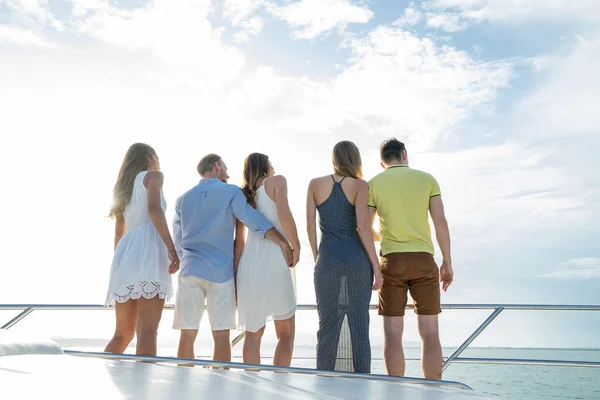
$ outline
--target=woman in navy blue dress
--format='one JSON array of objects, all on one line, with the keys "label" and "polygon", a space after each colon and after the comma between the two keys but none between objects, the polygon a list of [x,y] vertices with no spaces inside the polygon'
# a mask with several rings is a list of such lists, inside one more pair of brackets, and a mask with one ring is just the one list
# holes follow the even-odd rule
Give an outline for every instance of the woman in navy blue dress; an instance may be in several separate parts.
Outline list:
[{"label": "woman in navy blue dress", "polygon": [[[368,217],[368,183],[362,179],[362,164],[359,150],[352,142],[344,141],[337,144],[333,150],[333,164],[334,174],[313,179],[309,186],[307,198],[307,224],[310,243],[316,263],[314,277],[319,323],[317,353],[317,369],[332,371],[335,367],[339,339],[343,318],[347,316],[351,337],[354,372],[370,373],[371,353],[369,334],[369,306],[372,290],[377,290],[382,286],[383,282],[372,234],[372,227]],[[321,242],[317,248],[316,219],[317,209],[319,213],[319,222],[321,233]]]}]

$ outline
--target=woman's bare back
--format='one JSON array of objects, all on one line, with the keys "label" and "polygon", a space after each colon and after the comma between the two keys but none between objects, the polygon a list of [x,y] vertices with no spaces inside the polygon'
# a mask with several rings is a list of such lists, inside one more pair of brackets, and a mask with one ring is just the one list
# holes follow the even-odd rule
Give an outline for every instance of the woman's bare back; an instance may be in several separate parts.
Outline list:
[{"label": "woman's bare back", "polygon": [[323,204],[331,195],[334,185],[334,180],[338,182],[342,181],[341,184],[342,189],[348,201],[353,205],[355,205],[356,196],[359,190],[357,183],[360,182],[356,179],[349,177],[344,178],[343,176],[335,175],[328,175],[322,177],[316,178],[312,180],[313,194],[317,206]]}]

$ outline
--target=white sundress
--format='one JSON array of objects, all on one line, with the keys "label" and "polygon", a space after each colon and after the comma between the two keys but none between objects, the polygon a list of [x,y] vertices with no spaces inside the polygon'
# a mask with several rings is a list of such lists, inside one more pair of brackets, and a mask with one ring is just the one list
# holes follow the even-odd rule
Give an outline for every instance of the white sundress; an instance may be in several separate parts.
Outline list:
[{"label": "white sundress", "polygon": [[[296,311],[296,297],[295,268],[289,268],[278,245],[249,231],[247,242],[240,260],[237,273],[238,317],[238,329],[244,331],[255,332],[259,330],[270,320],[284,320],[292,317]],[[263,187],[259,188],[256,195],[257,209],[264,217],[268,219],[281,234],[285,235],[277,214],[277,209],[274,202],[269,198]]]},{"label": "white sundress", "polygon": [[[143,183],[147,170],[138,174],[134,182],[134,186],[130,203],[125,207],[124,216],[126,227],[126,233],[119,241],[114,253],[108,290],[105,305],[110,306],[117,302],[121,303],[142,297],[150,299],[158,295],[160,299],[170,300],[173,292],[171,275],[168,273],[169,261],[167,248],[154,226],[148,214],[147,197],[147,190]],[[166,202],[161,192],[161,206],[164,212],[166,208]]]}]

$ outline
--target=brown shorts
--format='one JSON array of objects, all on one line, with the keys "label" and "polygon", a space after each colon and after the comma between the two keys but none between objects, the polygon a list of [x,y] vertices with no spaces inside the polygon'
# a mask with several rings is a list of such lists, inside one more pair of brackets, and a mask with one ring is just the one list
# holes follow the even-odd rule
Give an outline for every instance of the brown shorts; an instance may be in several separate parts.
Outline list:
[{"label": "brown shorts", "polygon": [[436,315],[441,313],[440,298],[439,269],[432,255],[425,252],[413,252],[411,253],[391,253],[382,257],[381,264],[381,271],[384,278],[383,286],[379,292],[379,315],[388,316],[404,316],[407,302],[407,292],[409,291],[414,302],[415,313],[421,315]]}]

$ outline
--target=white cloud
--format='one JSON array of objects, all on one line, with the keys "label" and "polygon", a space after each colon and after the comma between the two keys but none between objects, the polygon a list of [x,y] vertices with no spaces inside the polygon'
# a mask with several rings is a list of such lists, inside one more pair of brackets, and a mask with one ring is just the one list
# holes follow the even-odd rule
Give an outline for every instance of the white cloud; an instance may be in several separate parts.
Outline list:
[{"label": "white cloud", "polygon": [[0,42],[23,46],[30,46],[50,49],[57,48],[58,46],[48,41],[34,32],[12,26],[0,25]]},{"label": "white cloud", "polygon": [[[214,29],[206,17],[211,10],[211,0],[156,0],[141,7],[131,10],[122,9],[111,5],[106,1],[99,1],[88,4],[79,0],[77,4],[77,12],[72,23],[78,31],[105,42],[125,49],[150,52],[178,72],[165,79],[172,84],[217,85],[233,81],[245,66],[245,58],[239,50],[225,45],[220,41],[220,31]],[[161,73],[154,72],[159,80]]]},{"label": "white cloud", "polygon": [[355,40],[350,44],[353,52],[352,62],[333,84],[337,100],[347,111],[370,119],[377,125],[393,124],[389,127],[390,133],[401,132],[403,137],[418,144],[421,149],[431,147],[441,134],[466,118],[474,108],[494,100],[497,90],[505,86],[510,76],[511,63],[482,63],[474,61],[468,54],[448,45],[439,45],[427,38],[420,38],[408,32],[396,28],[378,27],[365,38]]},{"label": "white cloud", "polygon": [[293,36],[300,39],[313,39],[321,35],[329,32],[335,28],[343,28],[351,23],[366,23],[373,17],[374,13],[366,6],[359,6],[355,5],[349,0],[302,0],[283,6],[276,6],[272,4],[269,9],[276,18],[284,20],[296,29]]},{"label": "white cloud", "polygon": [[528,128],[528,136],[538,138],[546,138],[560,136],[589,135],[598,135],[600,131],[600,114],[596,108],[600,101],[600,79],[598,73],[600,69],[600,35],[589,40],[577,40],[570,51],[566,55],[562,52],[544,57],[542,66],[539,70],[541,81],[532,93],[526,96],[518,106],[517,110],[522,121]]},{"label": "white cloud", "polygon": [[225,18],[229,18],[234,26],[237,26],[247,19],[257,10],[261,7],[267,4],[267,0],[224,0],[223,5],[223,15]]},{"label": "white cloud", "polygon": [[[563,23],[567,21],[578,24],[585,22],[595,24],[600,17],[600,2],[593,0],[580,0],[576,1],[564,0],[522,0],[517,3],[513,0],[430,0],[423,3],[422,7],[430,12],[431,17],[438,15],[446,15],[449,11],[459,18],[455,22],[461,26],[470,23],[476,23],[484,21],[500,22],[514,24],[536,21],[551,20]],[[440,26],[444,30],[444,25]]]},{"label": "white cloud", "polygon": [[264,26],[264,20],[260,17],[256,16],[244,21],[239,24],[241,30],[233,36],[235,43],[241,43],[246,42],[252,38],[258,35],[262,30]]},{"label": "white cloud", "polygon": [[585,224],[589,215],[589,199],[580,193],[581,181],[573,178],[569,170],[554,164],[550,161],[554,155],[550,152],[544,152],[543,148],[514,143],[500,146],[480,147],[464,152],[438,157],[436,171],[442,181],[446,182],[446,191],[451,199],[455,224],[465,228],[463,232],[476,235],[481,231],[485,232],[491,242],[500,235],[505,242],[520,242],[522,233],[538,232],[542,235],[556,236],[556,232],[577,231]]},{"label": "white cloud", "polygon": [[64,29],[64,25],[52,14],[48,7],[48,0],[6,0],[5,3],[11,11],[11,23],[17,25],[30,29],[39,30],[49,26],[60,31]]},{"label": "white cloud", "polygon": [[404,10],[404,15],[392,24],[401,27],[409,26],[413,26],[421,22],[423,18],[423,13],[415,8],[409,7]]},{"label": "white cloud", "polygon": [[541,275],[541,277],[558,279],[561,280],[577,280],[600,279],[600,258],[581,258],[579,259],[573,259],[561,264],[556,270],[548,274]]},{"label": "white cloud", "polygon": [[101,11],[108,12],[113,8],[108,0],[72,0],[72,4],[71,15],[74,18],[81,18],[95,11]]},{"label": "white cloud", "polygon": [[29,46],[50,49],[59,47],[46,38],[45,31],[48,30],[63,31],[65,29],[64,24],[55,17],[49,9],[47,0],[7,0],[3,2],[0,2],[0,6],[5,5],[4,9],[0,8],[0,12],[5,11],[9,22],[6,24],[0,24],[0,42],[23,46]]},{"label": "white cloud", "polygon": [[447,32],[457,32],[466,29],[467,25],[466,23],[462,22],[459,15],[454,13],[427,13],[427,26],[437,29],[441,29]]},{"label": "white cloud", "polygon": [[400,29],[378,28],[365,38],[349,42],[352,56],[347,67],[334,77],[322,79],[278,77],[271,69],[259,74],[261,83],[251,84],[254,89],[232,94],[227,104],[236,104],[283,134],[332,136],[341,135],[365,142],[372,140],[370,136],[382,137],[401,132],[403,137],[413,143],[413,149],[430,149],[443,132],[447,131],[466,118],[478,107],[492,101],[497,90],[505,86],[509,78],[511,65],[506,63],[477,63],[465,53],[448,46],[439,46],[428,39],[421,39]]}]

